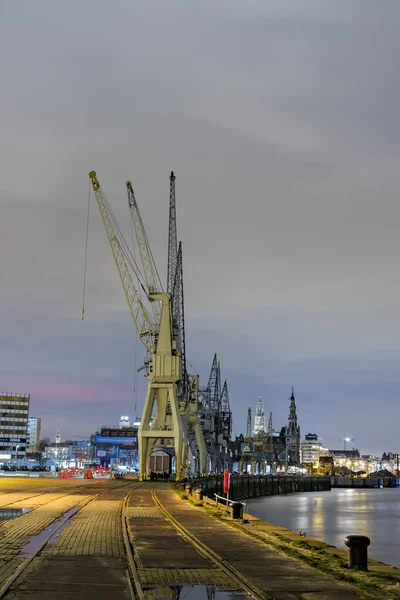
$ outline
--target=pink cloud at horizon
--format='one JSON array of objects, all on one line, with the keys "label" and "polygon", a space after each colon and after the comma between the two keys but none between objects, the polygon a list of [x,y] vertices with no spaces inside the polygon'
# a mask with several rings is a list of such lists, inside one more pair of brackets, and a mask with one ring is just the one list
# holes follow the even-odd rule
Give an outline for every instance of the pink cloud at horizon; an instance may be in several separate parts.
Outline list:
[{"label": "pink cloud at horizon", "polygon": [[127,396],[130,392],[122,386],[117,386],[114,384],[105,385],[104,383],[100,384],[90,384],[65,381],[49,382],[33,382],[25,381],[18,384],[14,381],[5,389],[6,382],[3,381],[3,388],[0,393],[30,393],[31,397],[31,402],[51,400],[54,401],[58,400],[63,401],[81,402],[94,401],[98,402],[103,400],[106,401],[114,398]]}]

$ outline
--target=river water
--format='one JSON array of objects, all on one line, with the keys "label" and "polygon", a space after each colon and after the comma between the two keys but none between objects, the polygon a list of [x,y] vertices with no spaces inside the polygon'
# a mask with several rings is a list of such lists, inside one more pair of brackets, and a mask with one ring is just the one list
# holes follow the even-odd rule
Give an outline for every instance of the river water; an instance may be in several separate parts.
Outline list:
[{"label": "river water", "polygon": [[390,489],[333,489],[327,492],[313,492],[271,496],[247,501],[247,512],[265,521],[296,531],[304,530],[308,537],[312,537],[341,548],[345,548],[344,539],[349,534],[367,535],[371,541],[368,551],[370,557],[400,568],[400,488]]}]

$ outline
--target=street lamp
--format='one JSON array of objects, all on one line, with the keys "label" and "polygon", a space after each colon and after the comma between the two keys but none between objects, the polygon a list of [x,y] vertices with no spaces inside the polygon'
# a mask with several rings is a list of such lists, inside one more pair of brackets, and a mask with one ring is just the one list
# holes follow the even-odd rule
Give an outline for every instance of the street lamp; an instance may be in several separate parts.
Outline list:
[{"label": "street lamp", "polygon": [[344,439],[344,448],[345,452],[347,448],[347,443],[350,442],[355,441],[355,439],[354,438],[346,437]]}]

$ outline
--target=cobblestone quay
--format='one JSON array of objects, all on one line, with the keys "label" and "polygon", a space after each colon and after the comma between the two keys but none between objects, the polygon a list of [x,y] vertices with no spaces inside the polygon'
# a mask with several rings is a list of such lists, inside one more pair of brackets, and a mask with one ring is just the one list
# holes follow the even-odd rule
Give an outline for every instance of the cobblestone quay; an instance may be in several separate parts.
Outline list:
[{"label": "cobblestone quay", "polygon": [[[231,476],[230,482],[229,497],[232,500],[240,500],[272,495],[291,493],[295,492],[330,491],[331,487],[331,481],[329,477],[303,477],[281,476]],[[191,483],[194,489],[199,488],[203,489],[206,496],[213,499],[215,494],[223,495],[223,476],[195,479]]]}]

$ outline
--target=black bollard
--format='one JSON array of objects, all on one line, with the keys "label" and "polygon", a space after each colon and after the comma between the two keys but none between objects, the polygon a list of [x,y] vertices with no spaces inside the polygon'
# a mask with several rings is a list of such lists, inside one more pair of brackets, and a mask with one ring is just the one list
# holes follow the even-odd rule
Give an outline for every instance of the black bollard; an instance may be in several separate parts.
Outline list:
[{"label": "black bollard", "polygon": [[201,501],[203,500],[204,493],[202,488],[199,488],[195,490],[195,492],[196,500]]},{"label": "black bollard", "polygon": [[345,545],[349,547],[348,554],[348,567],[363,570],[368,570],[368,565],[367,548],[370,544],[370,540],[368,537],[360,535],[348,535],[344,540]]},{"label": "black bollard", "polygon": [[242,519],[243,517],[243,504],[240,502],[232,502],[230,507],[232,519]]}]

